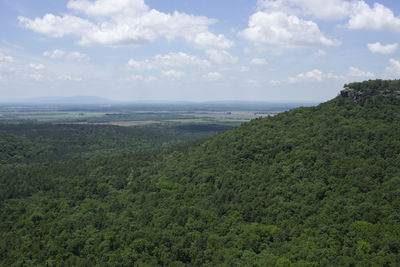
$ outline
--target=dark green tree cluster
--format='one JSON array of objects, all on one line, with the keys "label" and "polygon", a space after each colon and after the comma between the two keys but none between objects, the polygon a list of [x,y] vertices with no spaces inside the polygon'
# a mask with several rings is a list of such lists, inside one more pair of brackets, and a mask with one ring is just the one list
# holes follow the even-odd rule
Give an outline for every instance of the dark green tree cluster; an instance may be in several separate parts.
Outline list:
[{"label": "dark green tree cluster", "polygon": [[0,163],[23,163],[64,160],[73,158],[92,157],[95,155],[104,155],[117,154],[135,151],[143,151],[158,148],[180,142],[184,142],[207,138],[214,135],[219,132],[234,128],[230,126],[211,124],[186,124],[171,126],[154,125],[150,126],[124,127],[109,125],[90,125],[68,124],[0,124]]},{"label": "dark green tree cluster", "polygon": [[[272,117],[254,120],[239,127],[198,143],[182,144],[154,151],[116,154],[84,160],[73,160],[42,164],[32,164],[15,169],[0,167],[0,265],[11,266],[39,265],[56,266],[265,266],[400,266],[400,100],[396,94],[365,94],[356,102],[351,98],[341,96],[315,107],[295,109]],[[372,81],[361,83],[361,88],[380,84],[376,91],[384,91],[398,81],[385,82]]]},{"label": "dark green tree cluster", "polygon": [[400,80],[384,80],[378,79],[376,80],[372,80],[361,82],[356,82],[347,84],[343,87],[348,88],[352,88],[356,90],[357,91],[362,92],[369,93],[370,97],[372,95],[376,95],[383,92],[400,93]]}]

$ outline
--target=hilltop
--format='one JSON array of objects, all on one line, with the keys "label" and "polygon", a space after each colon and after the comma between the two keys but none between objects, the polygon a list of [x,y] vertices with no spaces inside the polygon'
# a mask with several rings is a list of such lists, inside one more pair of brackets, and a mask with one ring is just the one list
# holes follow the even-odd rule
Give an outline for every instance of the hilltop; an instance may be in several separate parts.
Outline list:
[{"label": "hilltop", "polygon": [[75,160],[49,165],[39,164],[22,167],[18,171],[1,168],[2,190],[20,192],[17,196],[5,198],[1,201],[0,234],[0,265],[47,265],[176,266],[395,266],[400,264],[400,118],[399,81],[375,81],[349,84],[336,98],[314,107],[301,107],[270,117],[257,119],[198,143],[175,146],[151,152],[133,153],[86,160]]},{"label": "hilltop", "polygon": [[362,82],[352,83],[345,85],[345,89],[340,92],[341,96],[347,98],[351,98],[357,103],[363,99],[367,99],[376,96],[397,97],[395,98],[400,99],[400,80],[376,80],[372,81],[368,81]]}]

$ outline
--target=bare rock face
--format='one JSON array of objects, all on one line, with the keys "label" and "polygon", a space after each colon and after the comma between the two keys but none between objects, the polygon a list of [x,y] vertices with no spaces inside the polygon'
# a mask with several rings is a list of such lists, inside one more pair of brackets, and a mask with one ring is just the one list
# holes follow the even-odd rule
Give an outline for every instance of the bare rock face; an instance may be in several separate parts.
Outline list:
[{"label": "bare rock face", "polygon": [[358,91],[352,88],[346,87],[345,89],[340,92],[341,96],[347,98],[352,98],[354,102],[358,103],[358,101],[359,103],[364,92]]},{"label": "bare rock face", "polygon": [[385,97],[394,96],[398,99],[400,99],[400,91],[379,90],[374,90],[369,92],[363,91],[359,91],[353,88],[348,87],[344,87],[346,88],[340,92],[340,95],[345,98],[352,98],[355,103],[359,103],[361,101],[362,97],[381,95]]}]

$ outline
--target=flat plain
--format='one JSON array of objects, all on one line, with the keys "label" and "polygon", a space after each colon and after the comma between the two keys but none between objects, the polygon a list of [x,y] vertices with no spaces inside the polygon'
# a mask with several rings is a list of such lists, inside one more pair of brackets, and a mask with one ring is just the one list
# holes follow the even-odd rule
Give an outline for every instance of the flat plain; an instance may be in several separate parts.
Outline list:
[{"label": "flat plain", "polygon": [[39,123],[72,124],[105,124],[123,126],[131,126],[157,124],[166,124],[170,125],[181,124],[206,124],[210,123],[236,126],[256,118],[269,116],[273,116],[278,113],[303,105],[298,103],[283,104],[255,103],[201,103],[170,104],[113,105],[55,105],[23,104],[0,104],[0,123]]}]

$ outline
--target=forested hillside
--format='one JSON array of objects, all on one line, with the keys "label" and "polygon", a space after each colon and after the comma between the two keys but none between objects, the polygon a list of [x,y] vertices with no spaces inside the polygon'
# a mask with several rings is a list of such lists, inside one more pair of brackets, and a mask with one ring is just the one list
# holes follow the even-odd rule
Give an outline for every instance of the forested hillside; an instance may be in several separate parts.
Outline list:
[{"label": "forested hillside", "polygon": [[[0,265],[9,266],[42,265],[55,266],[246,266],[400,266],[400,81],[376,81],[349,84],[336,98],[315,107],[294,109],[272,117],[257,119],[199,143],[183,144],[158,150],[107,155],[93,158],[59,161],[54,163],[4,164],[0,167]],[[14,136],[4,135],[6,148],[13,142],[20,144],[16,149],[23,153],[28,137],[21,143]]]},{"label": "forested hillside", "polygon": [[106,125],[52,124],[29,123],[27,124],[0,124],[0,163],[23,163],[55,161],[64,160],[73,158],[92,157],[98,155],[103,155],[118,154],[136,151],[143,151],[158,148],[180,142],[187,142],[210,137],[219,132],[234,128],[231,126],[213,124],[189,124],[165,126],[157,125],[151,125],[132,127],[125,127]]}]

